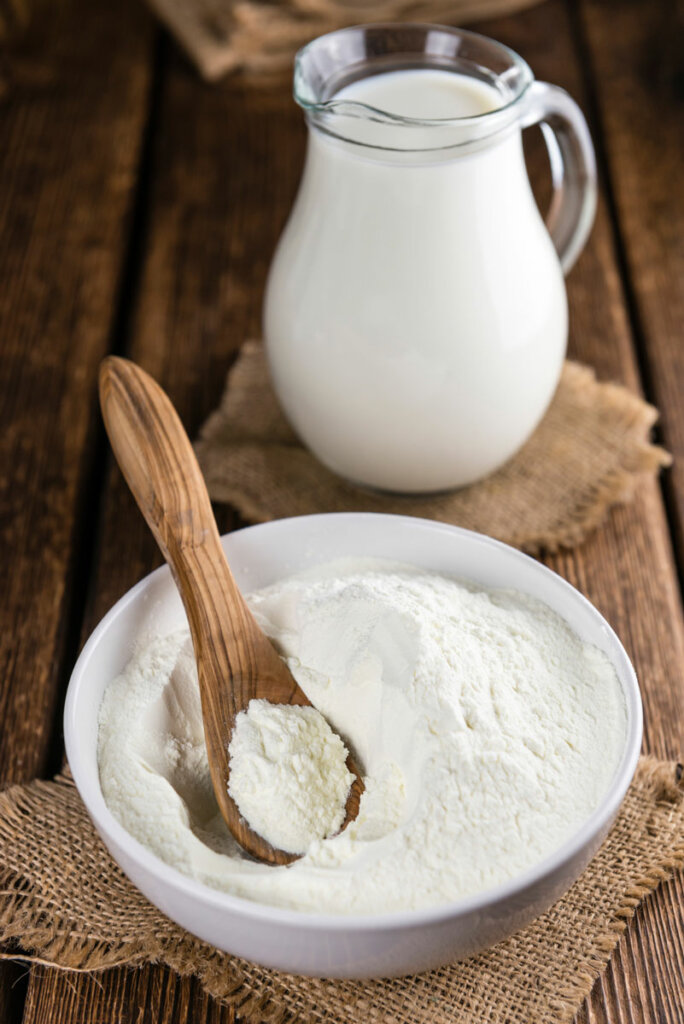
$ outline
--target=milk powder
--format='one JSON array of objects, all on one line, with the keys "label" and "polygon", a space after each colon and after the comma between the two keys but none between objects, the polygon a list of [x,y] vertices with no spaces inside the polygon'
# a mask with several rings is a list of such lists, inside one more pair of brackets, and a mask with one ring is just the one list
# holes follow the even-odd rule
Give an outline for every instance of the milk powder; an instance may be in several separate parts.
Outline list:
[{"label": "milk powder", "polygon": [[583,643],[561,618],[540,602],[514,591],[490,590],[416,569],[379,562],[345,561],[285,580],[248,598],[261,627],[274,639],[301,687],[363,766],[366,786],[357,819],[338,835],[311,842],[303,856],[289,867],[272,867],[245,859],[218,814],[209,776],[194,661],[187,632],[158,639],[140,649],[123,674],[106,690],[100,715],[99,766],[105,801],[124,827],[162,859],[210,886],[261,902],[311,911],[366,914],[440,904],[486,890],[518,875],[557,849],[591,814],[605,795],[620,760],[627,725],[622,691],[610,662],[597,648]]}]

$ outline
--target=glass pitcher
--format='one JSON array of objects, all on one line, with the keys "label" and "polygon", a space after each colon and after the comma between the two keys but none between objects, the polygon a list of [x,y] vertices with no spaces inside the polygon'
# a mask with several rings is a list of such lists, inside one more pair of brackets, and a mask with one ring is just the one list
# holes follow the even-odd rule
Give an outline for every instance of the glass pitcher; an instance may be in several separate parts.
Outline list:
[{"label": "glass pitcher", "polygon": [[[431,493],[467,485],[498,468],[525,442],[543,416],[558,383],[567,343],[567,305],[563,274],[573,265],[591,229],[596,205],[595,159],[586,123],[576,103],[561,89],[535,80],[527,64],[507,47],[472,32],[407,23],[342,29],[314,40],[296,56],[295,99],[304,110],[309,131],[306,162],[297,198],[273,260],[266,289],[264,319],[266,351],[275,392],[293,428],[322,463],[344,478],[367,487],[403,493]],[[414,72],[447,72],[466,100],[479,89],[490,96],[482,111],[458,117],[427,117],[397,112],[399,88],[410,97],[428,81]],[[549,151],[554,195],[545,225],[533,197],[523,156],[521,129],[540,122]],[[376,95],[397,96],[395,104],[364,101],[364,88]]]}]

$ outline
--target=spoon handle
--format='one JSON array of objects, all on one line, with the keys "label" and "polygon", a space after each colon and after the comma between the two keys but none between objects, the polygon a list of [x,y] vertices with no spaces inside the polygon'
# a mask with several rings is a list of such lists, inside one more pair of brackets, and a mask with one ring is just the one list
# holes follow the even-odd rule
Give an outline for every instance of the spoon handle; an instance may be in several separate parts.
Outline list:
[{"label": "spoon handle", "polygon": [[274,703],[303,704],[310,703],[254,620],[234,580],[223,551],[205,483],[190,441],[167,395],[152,378],[132,362],[115,356],[104,359],[100,372],[100,400],[106,429],[123,475],[174,576],[186,610],[197,663],[205,731],[213,786],[221,811],[239,840],[251,851],[268,860],[285,863],[294,858],[276,851],[277,856],[269,855],[271,847],[249,830],[249,837],[225,785],[229,774],[228,747],[235,717],[256,696],[254,680],[258,678],[259,690]]},{"label": "spoon handle", "polygon": [[[105,426],[116,458],[131,491],[173,573],[185,605],[193,636],[214,643],[224,635],[231,651],[220,651],[226,664],[217,667],[230,669],[232,679],[245,679],[265,649],[278,677],[282,676],[282,662],[254,620],[235,581],[224,554],[206,486],[191,443],[170,400],[158,384],[136,364],[113,355],[103,361],[100,372],[100,399]],[[270,698],[279,703],[309,703],[295,682],[292,687]],[[238,712],[254,694],[245,694],[246,702],[235,695]],[[291,700],[298,690],[302,698]],[[263,661],[258,661],[263,679]]]}]

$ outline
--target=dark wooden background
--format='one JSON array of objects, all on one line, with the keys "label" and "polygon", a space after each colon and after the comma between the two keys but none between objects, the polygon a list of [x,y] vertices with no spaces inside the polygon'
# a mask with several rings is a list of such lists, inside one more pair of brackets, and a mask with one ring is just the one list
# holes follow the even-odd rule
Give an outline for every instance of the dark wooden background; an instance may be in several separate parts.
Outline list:
[{"label": "dark wooden background", "polygon": [[[61,709],[68,677],[83,640],[115,599],[159,562],[159,555],[110,458],[96,405],[98,363],[107,352],[127,354],[153,373],[170,394],[191,433],[218,402],[228,366],[242,340],[259,332],[261,293],[270,256],[293,197],[302,163],[304,128],[287,86],[260,90],[237,79],[205,86],[137,0],[66,0],[46,6],[36,24],[0,60],[0,512],[2,523],[0,669],[0,785],[54,774],[63,759]],[[519,50],[539,77],[567,87],[587,112],[597,147],[602,184],[598,217],[590,243],[568,281],[571,311],[571,355],[595,366],[601,378],[619,380],[650,398],[662,411],[661,439],[677,457],[684,453],[684,201],[684,75],[675,0],[549,0],[529,12],[475,26]],[[546,560],[588,596],[617,629],[636,665],[645,699],[645,749],[659,756],[681,757],[684,719],[684,624],[680,591],[684,564],[684,463],[677,461],[661,482],[644,480],[631,503],[616,510],[602,529],[578,550]],[[207,999],[195,982],[156,968],[115,970],[94,976],[8,963],[0,965],[0,1021],[11,1023],[230,1022],[234,1015]],[[684,1022],[684,881],[680,875],[641,907],[579,1018],[585,1024],[671,1024]],[[530,140],[530,160],[542,195],[547,171],[538,138]],[[220,509],[219,522],[224,531],[241,525],[230,509]]]}]

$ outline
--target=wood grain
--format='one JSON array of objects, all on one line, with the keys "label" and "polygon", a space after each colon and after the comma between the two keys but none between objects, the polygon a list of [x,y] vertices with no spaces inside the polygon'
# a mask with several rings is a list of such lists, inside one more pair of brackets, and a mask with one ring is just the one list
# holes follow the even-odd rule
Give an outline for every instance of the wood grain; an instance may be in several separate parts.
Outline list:
[{"label": "wood grain", "polygon": [[[286,94],[251,91],[235,80],[211,90],[199,84],[181,61],[173,57],[165,79],[144,270],[128,351],[161,381],[192,430],[216,404],[232,353],[243,338],[259,332],[260,298],[266,266],[295,189],[301,161],[303,131],[298,113]],[[617,510],[606,526],[580,550],[548,561],[597,603],[625,641],[640,678],[646,706],[646,745],[660,754],[677,755],[682,734],[682,659],[684,655],[681,604],[659,488],[651,483],[640,490],[633,505]],[[682,882],[678,878],[642,908],[583,1012],[583,1019],[596,1024],[676,1024],[684,960],[682,945]],[[209,1002],[195,986],[155,967],[136,971],[110,971],[100,977],[101,988],[87,978],[50,972],[32,977],[25,1015],[26,1022],[139,1021],[233,1021],[232,1013]],[[597,366],[600,376],[639,386],[639,375],[614,234],[603,203],[591,244],[569,279],[573,355]],[[130,498],[112,473],[105,492],[98,561],[84,629],[84,635],[117,596],[159,561]],[[540,76],[569,88],[580,102],[585,101],[580,55],[573,45],[573,24],[562,0],[549,0],[538,8],[516,18],[484,23],[480,29],[518,48]],[[539,150],[532,149],[541,174],[545,171]],[[238,522],[227,511],[224,528]]]},{"label": "wood grain", "polygon": [[44,1024],[61,1024],[68,1021],[80,1024],[150,1024],[170,1020],[202,1024],[234,1024],[235,1018],[231,1011],[221,1008],[209,998],[194,978],[184,978],[150,967],[134,970],[107,971],[104,975],[64,972],[59,975],[60,984],[57,999],[54,987],[46,982],[53,973],[40,968],[35,969],[24,1011],[24,1019]]},{"label": "wood grain", "polygon": [[633,0],[628,4],[615,0],[583,0],[578,5],[580,28],[597,104],[619,234],[628,275],[637,340],[644,369],[647,393],[661,411],[663,437],[676,459],[668,477],[680,568],[684,575],[684,406],[681,387],[684,380],[684,290],[681,285],[684,278],[684,5],[674,0]]},{"label": "wood grain", "polygon": [[[94,452],[95,412],[93,388],[100,359],[108,347],[143,128],[149,76],[149,35],[147,19],[126,5],[129,23],[120,15],[93,9],[84,1],[67,9],[57,25],[49,23],[38,38],[30,37],[10,61],[11,87],[0,109],[0,136],[3,140],[0,179],[0,343],[2,394],[0,442],[3,586],[0,595],[3,628],[0,632],[0,719],[3,723],[0,771],[3,783],[29,778],[43,771],[56,706],[57,686],[70,602],[69,590],[86,508],[81,505]],[[102,53],[108,56],[109,74],[102,76]]]},{"label": "wood grain", "polygon": [[[0,499],[2,587],[0,591],[0,785],[26,780],[58,765],[61,755],[60,698],[78,629],[89,497],[97,436],[93,390],[99,360],[108,347],[125,250],[150,81],[151,22],[136,4],[125,2],[119,10],[95,8],[84,0],[46,6],[41,20],[0,63]],[[20,1020],[27,968],[0,967],[0,1020]],[[102,75],[103,54],[109,71]]]}]

